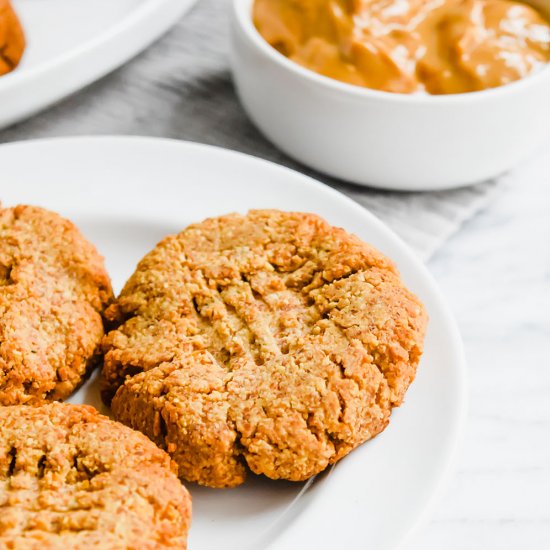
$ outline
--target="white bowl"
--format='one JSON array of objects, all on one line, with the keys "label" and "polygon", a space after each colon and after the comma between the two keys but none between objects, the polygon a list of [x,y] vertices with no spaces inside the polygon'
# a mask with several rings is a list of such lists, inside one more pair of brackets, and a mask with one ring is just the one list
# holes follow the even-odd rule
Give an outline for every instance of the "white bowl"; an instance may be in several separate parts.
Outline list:
[{"label": "white bowl", "polygon": [[[516,165],[550,135],[550,64],[535,74],[505,86],[478,92],[440,96],[395,94],[362,88],[325,77],[298,65],[272,48],[257,31],[252,21],[252,0],[233,0],[232,27],[232,68],[237,92],[245,109],[255,124],[274,144],[291,157],[322,172],[354,183],[390,189],[409,190],[433,190],[473,184],[501,174]],[[529,0],[535,5],[550,14],[550,4],[545,0]]]}]

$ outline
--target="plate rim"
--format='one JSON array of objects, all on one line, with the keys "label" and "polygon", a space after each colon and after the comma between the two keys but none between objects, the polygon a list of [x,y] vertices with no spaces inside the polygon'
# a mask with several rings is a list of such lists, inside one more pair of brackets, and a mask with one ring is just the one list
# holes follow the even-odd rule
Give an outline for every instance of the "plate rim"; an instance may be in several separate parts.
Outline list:
[{"label": "plate rim", "polygon": [[[448,431],[453,433],[445,451],[436,482],[428,497],[405,530],[395,548],[402,548],[426,522],[446,487],[455,469],[459,452],[463,445],[468,405],[468,374],[464,347],[457,323],[451,310],[433,275],[410,247],[386,224],[370,211],[349,197],[310,176],[274,162],[234,150],[206,144],[175,139],[130,135],[80,135],[82,136],[59,137],[17,141],[0,144],[0,156],[10,149],[31,148],[36,146],[57,147],[72,146],[75,142],[82,146],[91,143],[100,143],[104,146],[126,147],[133,144],[149,147],[172,147],[198,151],[236,158],[243,162],[264,166],[271,170],[279,171],[281,175],[288,174],[305,185],[310,185],[326,195],[337,197],[339,201],[354,210],[383,232],[392,244],[398,248],[400,254],[429,285],[449,330],[449,334],[455,347],[457,383],[456,389],[457,407]],[[281,543],[281,535],[277,537],[265,546],[271,550],[292,547]],[[285,532],[293,531],[292,524],[300,524],[299,520],[290,524]]]},{"label": "plate rim", "polygon": [[[115,52],[100,64],[90,63],[79,71],[84,75],[78,78],[76,83],[69,79],[61,85],[57,84],[57,91],[52,93],[49,86],[46,93],[41,94],[46,98],[27,102],[30,107],[16,107],[15,112],[8,115],[0,114],[0,129],[35,114],[50,105],[83,88],[123,65],[148,47],[158,39],[198,2],[198,0],[144,0],[139,5],[116,23],[73,48],[28,68],[16,69],[0,78],[0,98],[3,100],[12,98],[21,89],[33,84],[40,83],[50,75],[68,71],[77,64],[81,67],[84,61],[89,62],[96,54],[106,50]],[[144,28],[139,44],[129,45],[133,35]],[[146,30],[151,20],[156,22],[153,30]]]}]

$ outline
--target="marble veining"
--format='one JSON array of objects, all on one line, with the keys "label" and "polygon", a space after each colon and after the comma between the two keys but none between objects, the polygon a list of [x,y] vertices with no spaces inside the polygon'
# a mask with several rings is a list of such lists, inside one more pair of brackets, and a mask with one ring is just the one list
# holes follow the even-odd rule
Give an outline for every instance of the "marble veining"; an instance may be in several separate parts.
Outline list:
[{"label": "marble veining", "polygon": [[460,326],[466,350],[469,375],[469,409],[464,442],[459,456],[456,474],[438,504],[432,517],[407,546],[407,550],[520,550],[546,550],[550,548],[550,144],[501,182],[498,195],[489,207],[469,222],[435,254],[428,265],[451,304]]}]

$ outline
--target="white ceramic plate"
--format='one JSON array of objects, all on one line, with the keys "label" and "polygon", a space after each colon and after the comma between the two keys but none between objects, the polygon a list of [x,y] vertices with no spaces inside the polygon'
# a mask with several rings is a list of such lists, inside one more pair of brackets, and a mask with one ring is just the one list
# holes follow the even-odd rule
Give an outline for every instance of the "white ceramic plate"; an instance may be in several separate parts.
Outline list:
[{"label": "white ceramic plate", "polygon": [[[331,222],[359,235],[395,259],[408,286],[422,298],[430,315],[425,354],[404,405],[394,413],[387,431],[347,456],[336,467],[309,484],[294,484],[251,477],[243,487],[230,490],[212,490],[191,486],[195,514],[190,539],[190,550],[208,550],[222,547],[228,550],[293,549],[393,549],[403,542],[434,500],[450,467],[457,443],[465,409],[465,372],[461,342],[455,324],[430,274],[400,240],[374,216],[345,196],[296,172],[245,155],[201,145],[165,140],[108,137],[48,140],[0,146],[0,198],[4,204],[29,203],[51,208],[72,219],[104,254],[116,290],[120,289],[140,258],[163,237],[207,216],[264,207],[317,212]],[[71,400],[101,406],[94,379],[90,381]]]},{"label": "white ceramic plate", "polygon": [[0,128],[4,127],[31,115],[96,80],[119,66],[145,48],[167,30],[194,4],[197,0],[11,0],[24,26],[27,42],[27,48],[21,63],[15,71],[0,78]]}]

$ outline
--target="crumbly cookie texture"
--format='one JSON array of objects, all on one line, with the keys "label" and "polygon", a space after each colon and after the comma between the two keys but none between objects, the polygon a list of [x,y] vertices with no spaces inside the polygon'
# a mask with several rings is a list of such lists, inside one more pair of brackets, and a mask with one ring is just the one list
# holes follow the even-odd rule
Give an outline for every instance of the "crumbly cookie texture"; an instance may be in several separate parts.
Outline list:
[{"label": "crumbly cookie texture", "polygon": [[0,407],[0,547],[15,550],[82,550],[93,548],[103,550],[185,548],[192,504],[189,495],[174,473],[175,468],[168,455],[143,435],[100,415],[93,407],[54,403],[40,406],[18,406]]},{"label": "crumbly cookie texture", "polygon": [[100,343],[104,332],[102,314],[105,307],[112,299],[111,284],[101,256],[72,223],[56,214],[40,208],[28,206],[19,206],[12,208],[0,208],[0,405],[35,403],[45,400],[60,400],[68,397],[98,361],[100,354]]},{"label": "crumbly cookie texture", "polygon": [[383,430],[388,423],[392,407],[400,405],[420,359],[427,318],[421,302],[404,287],[392,262],[363,241],[311,214],[259,210],[244,216],[235,214],[206,220],[162,241],[140,264],[106,315],[119,326],[104,338],[103,397],[107,403],[116,394],[111,404],[116,418],[148,435],[177,461],[182,478],[215,487],[235,486],[243,482],[247,468],[274,479],[303,480],[319,472]]},{"label": "crumbly cookie texture", "polygon": [[18,18],[11,4],[10,0],[0,0],[0,76],[13,70],[19,63],[25,48],[25,40],[24,33]]}]

